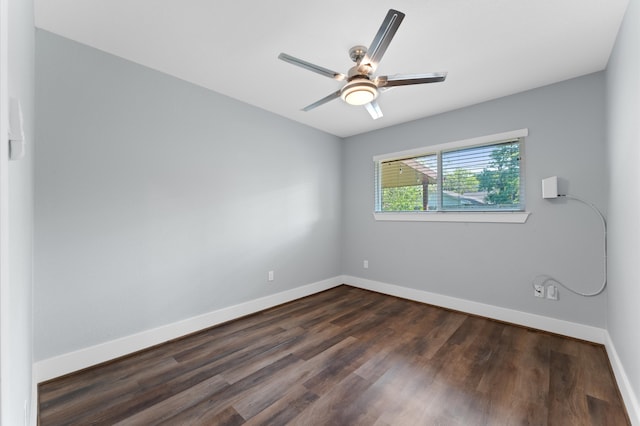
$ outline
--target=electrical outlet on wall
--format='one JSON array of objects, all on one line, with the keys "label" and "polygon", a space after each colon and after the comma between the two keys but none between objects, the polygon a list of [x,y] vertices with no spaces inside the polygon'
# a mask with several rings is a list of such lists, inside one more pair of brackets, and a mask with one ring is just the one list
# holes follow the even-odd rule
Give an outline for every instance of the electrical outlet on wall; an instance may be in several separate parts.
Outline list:
[{"label": "electrical outlet on wall", "polygon": [[536,284],[535,286],[534,284],[534,296],[541,298],[544,298],[545,296],[544,286],[540,284]]}]

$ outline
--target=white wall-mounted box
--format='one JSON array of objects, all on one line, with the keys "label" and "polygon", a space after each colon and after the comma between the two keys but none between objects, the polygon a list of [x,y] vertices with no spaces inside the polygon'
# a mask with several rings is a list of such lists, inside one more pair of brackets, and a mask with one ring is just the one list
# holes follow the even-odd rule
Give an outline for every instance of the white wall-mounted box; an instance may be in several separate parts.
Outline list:
[{"label": "white wall-mounted box", "polygon": [[554,198],[558,198],[557,180],[557,176],[553,176],[542,180],[542,198],[547,199]]}]

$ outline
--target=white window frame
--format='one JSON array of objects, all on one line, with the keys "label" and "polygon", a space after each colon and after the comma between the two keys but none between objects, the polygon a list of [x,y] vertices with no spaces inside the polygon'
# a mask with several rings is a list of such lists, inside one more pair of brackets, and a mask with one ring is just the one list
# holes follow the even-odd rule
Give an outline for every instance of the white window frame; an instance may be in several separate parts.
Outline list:
[{"label": "white window frame", "polygon": [[[433,211],[407,212],[381,212],[378,204],[374,209],[374,218],[378,221],[417,221],[440,222],[467,222],[490,223],[525,223],[530,213],[526,211]],[[376,167],[375,185],[376,197],[376,203],[379,203],[380,185],[377,166],[382,162],[403,159],[458,149],[469,148],[475,146],[486,145],[528,136],[528,128],[446,143],[428,146],[414,149],[374,156],[373,160]],[[520,167],[522,176],[524,176],[524,160]],[[520,196],[524,197],[524,185],[521,184],[522,192]],[[521,144],[521,152],[525,148]]]}]

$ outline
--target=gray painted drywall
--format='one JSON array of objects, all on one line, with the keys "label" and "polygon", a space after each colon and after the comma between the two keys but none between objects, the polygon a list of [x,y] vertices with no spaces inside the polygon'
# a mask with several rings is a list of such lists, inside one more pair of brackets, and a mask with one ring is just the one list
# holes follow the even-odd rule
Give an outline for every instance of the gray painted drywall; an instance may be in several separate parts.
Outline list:
[{"label": "gray painted drywall", "polygon": [[[38,155],[36,159],[36,360],[47,358],[342,273],[600,327],[604,326],[607,293],[587,300],[561,289],[559,302],[535,299],[529,282],[538,274],[549,274],[586,292],[599,286],[601,273],[600,231],[597,217],[585,206],[565,200],[545,201],[540,198],[540,179],[558,174],[561,190],[588,199],[606,213],[605,126],[605,80],[602,72],[418,121],[341,140],[145,68],[40,30],[36,32],[37,71]],[[373,155],[519,129],[529,128],[525,151],[527,210],[533,213],[525,225],[375,222],[373,218]],[[274,268],[277,281],[268,285],[265,272]],[[369,259],[370,269],[362,270],[362,259]]]},{"label": "gray painted drywall", "polygon": [[25,403],[28,417],[30,411],[37,407],[31,407],[32,389],[33,334],[32,309],[33,193],[34,123],[34,17],[33,2],[29,0],[8,0],[8,95],[20,100],[24,121],[24,131],[27,144],[25,157],[18,161],[9,161],[8,165],[8,221],[9,269],[8,291],[2,293],[8,300],[3,301],[3,307],[8,307],[8,312],[2,312],[2,318],[9,324],[3,324],[3,331],[8,333],[2,336],[2,385],[1,424],[6,425],[20,425],[25,423]]},{"label": "gray painted drywall", "polygon": [[[401,125],[345,139],[343,167],[343,272],[355,276],[599,327],[605,326],[606,293],[594,298],[582,298],[560,288],[560,300],[556,302],[534,298],[530,282],[537,274],[549,274],[584,291],[597,289],[601,285],[602,270],[601,232],[598,216],[587,207],[567,200],[546,201],[541,199],[541,179],[553,175],[560,177],[560,190],[586,198],[606,213],[605,106],[604,73],[598,73]],[[525,224],[438,223],[432,222],[376,222],[372,216],[374,201],[374,164],[371,156],[515,130],[529,128],[525,147],[526,209],[532,213]],[[369,260],[369,269],[363,269],[363,259]]]},{"label": "gray painted drywall", "polygon": [[609,187],[609,299],[607,321],[608,330],[636,396],[640,396],[640,336],[637,326],[640,322],[640,271],[638,267],[638,254],[640,250],[640,228],[638,224],[638,212],[640,208],[640,190],[637,185],[640,179],[640,95],[640,0],[631,0],[609,63],[607,74],[608,155]]},{"label": "gray painted drywall", "polygon": [[[35,311],[36,360],[40,360],[253,299],[336,276],[340,273],[341,187],[341,139],[190,84],[38,29],[36,33],[36,82],[38,155],[36,160],[35,259],[36,288]],[[267,283],[267,270],[275,270],[275,282]]]}]

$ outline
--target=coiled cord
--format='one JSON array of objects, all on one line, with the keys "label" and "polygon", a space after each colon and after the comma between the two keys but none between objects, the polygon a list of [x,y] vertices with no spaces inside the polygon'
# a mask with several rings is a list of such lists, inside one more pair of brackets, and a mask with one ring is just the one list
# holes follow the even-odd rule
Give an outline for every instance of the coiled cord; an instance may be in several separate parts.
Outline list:
[{"label": "coiled cord", "polygon": [[[585,293],[575,290],[552,277],[548,275],[537,275],[532,282],[532,286],[535,290],[535,285],[540,285],[545,286],[549,283],[555,283],[575,294],[586,297],[592,297],[601,294],[604,290],[607,284],[607,227],[605,218],[598,208],[593,204],[578,197],[566,194],[567,195],[559,195],[559,197],[563,197],[577,201],[582,203],[593,209],[597,214],[601,221],[603,233],[603,251],[604,255],[603,264],[603,280],[601,286],[597,291],[590,293]],[[540,283],[539,280],[543,280]]]}]

